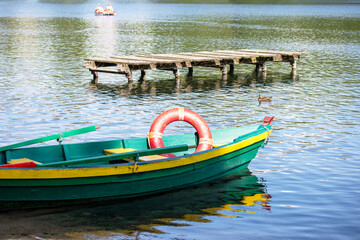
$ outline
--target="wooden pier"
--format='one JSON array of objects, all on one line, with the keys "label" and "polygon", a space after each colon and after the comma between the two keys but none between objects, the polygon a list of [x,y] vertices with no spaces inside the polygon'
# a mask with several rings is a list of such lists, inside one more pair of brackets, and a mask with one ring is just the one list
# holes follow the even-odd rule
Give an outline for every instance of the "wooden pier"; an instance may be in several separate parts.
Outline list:
[{"label": "wooden pier", "polygon": [[187,53],[165,54],[138,55],[134,56],[118,56],[102,58],[86,58],[87,63],[83,68],[88,68],[93,75],[92,83],[96,84],[98,81],[98,72],[120,74],[124,74],[130,82],[133,80],[133,71],[140,70],[141,72],[141,79],[144,79],[146,70],[168,70],[173,72],[177,79],[180,75],[179,69],[184,68],[188,68],[188,75],[193,75],[193,67],[206,67],[219,68],[221,71],[223,76],[226,76],[228,72],[227,65],[229,65],[229,73],[234,73],[234,66],[243,63],[256,65],[256,70],[266,71],[266,62],[289,62],[292,68],[292,72],[296,73],[296,63],[300,56],[308,53],[298,52],[291,52],[264,50],[256,50],[242,49],[240,50],[227,50],[209,51],[191,52]]}]

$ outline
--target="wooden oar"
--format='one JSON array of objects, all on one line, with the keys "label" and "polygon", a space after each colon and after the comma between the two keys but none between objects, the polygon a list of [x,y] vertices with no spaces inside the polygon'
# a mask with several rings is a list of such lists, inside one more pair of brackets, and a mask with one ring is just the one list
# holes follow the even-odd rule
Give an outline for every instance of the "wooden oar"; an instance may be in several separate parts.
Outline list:
[{"label": "wooden oar", "polygon": [[12,149],[21,147],[34,144],[52,140],[60,139],[62,138],[76,135],[89,132],[94,131],[100,127],[91,126],[90,127],[86,127],[61,133],[57,134],[50,135],[45,137],[37,138],[35,139],[22,142],[6,146],[0,147],[0,152],[2,151],[6,151]]}]

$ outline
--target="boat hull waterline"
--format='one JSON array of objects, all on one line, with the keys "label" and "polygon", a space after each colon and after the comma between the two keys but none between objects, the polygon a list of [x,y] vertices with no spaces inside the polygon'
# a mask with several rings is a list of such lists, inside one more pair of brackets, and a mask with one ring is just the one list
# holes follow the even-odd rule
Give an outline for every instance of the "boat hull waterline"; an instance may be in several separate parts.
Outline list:
[{"label": "boat hull waterline", "polygon": [[[213,130],[214,148],[192,154],[191,150],[175,153],[179,156],[156,160],[138,161],[124,161],[96,164],[83,164],[70,166],[23,168],[0,168],[0,210],[5,210],[21,208],[56,206],[85,202],[100,201],[107,199],[123,199],[154,194],[186,187],[209,181],[246,168],[269,136],[272,130],[270,124],[236,128]],[[27,157],[31,159],[35,159],[46,164],[55,160],[47,160],[46,155],[63,155],[64,148],[71,153],[70,160],[93,156],[98,156],[102,154],[104,149],[124,148],[147,149],[147,138],[136,138],[99,142],[95,142],[39,147],[12,149],[2,154],[2,162],[9,155],[15,158]],[[164,142],[166,146],[185,144],[196,144],[196,135],[190,134],[180,135],[164,136]]]}]

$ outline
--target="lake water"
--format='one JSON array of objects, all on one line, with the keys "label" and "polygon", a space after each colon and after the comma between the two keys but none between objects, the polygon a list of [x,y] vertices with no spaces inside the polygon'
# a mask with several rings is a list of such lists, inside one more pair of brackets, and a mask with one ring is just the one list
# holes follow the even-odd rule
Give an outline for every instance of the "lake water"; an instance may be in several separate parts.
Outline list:
[{"label": "lake water", "polygon": [[[360,5],[239,5],[139,4],[112,2],[119,15],[112,17],[96,17],[92,14],[97,1],[78,1],[75,5],[50,1],[0,1],[0,114],[0,146],[91,125],[100,125],[99,131],[66,139],[66,143],[133,137],[145,137],[154,118],[165,110],[179,106],[191,109],[202,115],[211,128],[239,126],[261,122],[265,115],[275,115],[273,133],[268,144],[249,165],[249,169],[208,184],[125,203],[115,203],[99,206],[54,210],[47,212],[42,210],[0,214],[0,239],[58,238],[89,239],[357,239],[360,233],[360,153],[358,146],[360,137]],[[188,79],[184,69],[180,81],[176,82],[171,71],[149,71],[145,82],[135,81],[130,85],[123,75],[99,74],[98,86],[90,84],[91,73],[82,67],[86,57],[140,54],[185,52],[221,49],[261,49],[309,52],[299,60],[297,76],[291,76],[291,66],[287,63],[269,63],[267,74],[253,74],[253,65],[237,65],[234,74],[223,80],[218,69],[194,68],[194,76]],[[168,126],[165,133],[194,132],[190,126],[181,123]],[[275,97],[272,102],[259,105],[257,98],[259,94]],[[135,79],[139,79],[140,73],[135,72]]]}]

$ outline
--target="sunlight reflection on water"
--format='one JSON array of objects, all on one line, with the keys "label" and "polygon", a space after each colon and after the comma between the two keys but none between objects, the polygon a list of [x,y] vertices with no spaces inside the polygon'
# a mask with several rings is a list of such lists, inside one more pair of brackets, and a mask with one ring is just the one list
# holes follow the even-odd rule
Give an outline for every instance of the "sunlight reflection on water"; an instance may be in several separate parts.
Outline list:
[{"label": "sunlight reflection on water", "polygon": [[[249,166],[250,172],[235,175],[234,179],[220,180],[212,184],[141,200],[131,203],[100,206],[88,209],[73,209],[57,214],[41,214],[25,218],[10,214],[4,217],[14,222],[2,234],[21,234],[17,226],[31,226],[36,236],[47,237],[64,235],[88,238],[134,238],[137,234],[143,239],[219,239],[226,235],[229,239],[263,237],[282,239],[313,239],[319,237],[330,239],[354,239],[359,233],[358,220],[350,216],[360,215],[356,200],[359,195],[359,155],[356,144],[359,139],[360,80],[359,41],[359,5],[323,6],[277,6],[253,5],[222,5],[118,4],[125,11],[114,18],[95,18],[91,13],[94,2],[81,4],[80,10],[71,5],[36,3],[46,12],[36,13],[33,3],[26,2],[24,7],[15,12],[2,9],[0,20],[0,42],[3,47],[0,71],[1,118],[0,123],[0,144],[4,145],[90,125],[100,125],[101,129],[93,133],[73,137],[65,142],[74,142],[133,137],[144,137],[156,116],[166,109],[181,106],[194,110],[204,117],[212,129],[259,123],[265,115],[275,115],[274,128],[270,141]],[[290,64],[270,63],[266,75],[255,75],[251,65],[236,66],[235,74],[224,80],[217,69],[194,68],[194,77],[186,78],[186,70],[181,71],[182,78],[176,83],[171,72],[150,71],[145,82],[135,81],[130,85],[122,75],[101,74],[98,86],[90,85],[91,74],[82,67],[87,57],[135,54],[161,53],[240,48],[304,51],[311,54],[299,60],[297,76],[290,76]],[[194,131],[191,127],[176,124],[166,129],[166,133]],[[272,102],[259,104],[256,99],[260,93],[275,98]],[[0,214],[0,224],[4,230],[4,219]],[[35,224],[47,224],[47,231]]]}]

